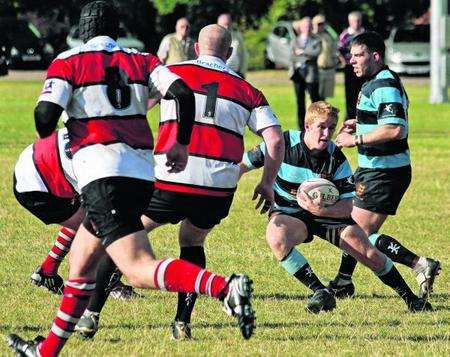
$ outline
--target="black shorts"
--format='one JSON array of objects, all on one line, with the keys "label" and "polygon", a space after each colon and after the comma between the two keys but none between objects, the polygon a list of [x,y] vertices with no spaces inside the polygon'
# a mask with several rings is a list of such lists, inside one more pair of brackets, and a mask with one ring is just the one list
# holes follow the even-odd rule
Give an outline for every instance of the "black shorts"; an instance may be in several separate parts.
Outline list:
[{"label": "black shorts", "polygon": [[318,217],[306,214],[304,212],[292,213],[287,213],[280,211],[274,210],[270,212],[270,217],[281,214],[296,218],[303,222],[306,226],[308,233],[306,240],[302,243],[308,243],[312,241],[314,235],[329,242],[339,248],[340,240],[340,234],[345,227],[349,226],[356,225],[355,221],[351,218],[338,218]]},{"label": "black shorts", "polygon": [[233,200],[233,195],[222,197],[207,196],[181,193],[158,189],[156,189],[153,195],[149,206],[144,214],[155,222],[162,224],[168,223],[175,224],[187,218],[195,227],[202,229],[210,229],[220,223],[221,219],[227,217]]},{"label": "black shorts", "polygon": [[356,194],[353,201],[354,206],[373,212],[390,215],[395,215],[397,209],[404,194],[410,185],[411,179],[411,166],[408,165],[403,167],[390,169],[378,169],[358,168],[355,173],[355,190]]},{"label": "black shorts", "polygon": [[80,206],[80,202],[78,197],[71,198],[64,198],[58,197],[47,192],[34,191],[26,192],[17,192],[14,186],[14,194],[18,202],[26,209],[45,224],[59,224],[69,219],[76,213]]},{"label": "black shorts", "polygon": [[122,177],[108,177],[96,180],[83,187],[81,197],[81,203],[86,212],[86,218],[83,223],[85,227],[101,239],[104,246],[107,246],[116,240],[130,234],[144,229],[141,219],[142,214],[149,204],[154,188],[154,182],[134,178]]}]

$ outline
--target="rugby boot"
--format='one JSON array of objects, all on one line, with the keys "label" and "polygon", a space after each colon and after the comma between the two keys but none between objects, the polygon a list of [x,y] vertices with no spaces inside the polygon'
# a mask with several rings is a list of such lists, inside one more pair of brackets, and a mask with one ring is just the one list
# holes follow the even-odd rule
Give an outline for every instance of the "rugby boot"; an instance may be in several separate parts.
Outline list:
[{"label": "rugby boot", "polygon": [[30,277],[30,282],[38,286],[43,287],[50,291],[52,293],[61,295],[63,291],[64,286],[64,282],[62,278],[58,274],[52,275],[47,275],[43,273],[41,268],[39,265],[33,272]]},{"label": "rugby boot", "polygon": [[81,317],[75,327],[75,331],[79,333],[82,338],[89,339],[93,338],[99,328],[99,313],[86,310]]},{"label": "rugby boot", "polygon": [[6,339],[8,346],[15,352],[16,356],[25,357],[40,357],[40,354],[38,350],[38,343],[44,340],[44,337],[38,336],[32,341],[26,341],[22,339],[22,338],[15,334],[9,334]]},{"label": "rugby boot", "polygon": [[425,299],[423,298],[418,298],[414,300],[407,303],[408,304],[408,308],[410,312],[428,312],[433,311],[432,305]]},{"label": "rugby boot", "polygon": [[172,331],[172,340],[177,340],[179,341],[184,340],[188,340],[192,339],[191,328],[190,323],[184,322],[185,321],[180,321],[174,320],[171,325]]},{"label": "rugby boot", "polygon": [[253,281],[246,275],[233,275],[228,279],[228,292],[223,299],[223,306],[228,315],[237,317],[239,328],[244,339],[249,339],[252,335],[255,328],[255,314],[252,308],[251,301],[253,290]]},{"label": "rugby boot", "polygon": [[425,258],[425,262],[424,266],[418,269],[419,271],[416,277],[416,279],[419,285],[419,289],[418,296],[421,298],[428,299],[429,295],[433,291],[433,287],[434,281],[437,275],[439,275],[441,268],[440,262],[429,258]]},{"label": "rugby boot", "polygon": [[330,281],[327,288],[334,296],[336,299],[350,298],[354,297],[355,293],[355,287],[352,281],[351,280],[346,284],[342,284],[342,280],[337,277],[335,279]]},{"label": "rugby boot", "polygon": [[121,281],[119,281],[111,288],[109,296],[114,299],[121,300],[128,300],[142,297],[143,296],[136,292],[132,286],[123,284]]},{"label": "rugby boot", "polygon": [[332,311],[336,306],[336,301],[333,295],[328,289],[324,288],[325,289],[320,289],[315,291],[313,295],[309,299],[306,308],[307,311],[313,313],[318,313],[322,311]]}]

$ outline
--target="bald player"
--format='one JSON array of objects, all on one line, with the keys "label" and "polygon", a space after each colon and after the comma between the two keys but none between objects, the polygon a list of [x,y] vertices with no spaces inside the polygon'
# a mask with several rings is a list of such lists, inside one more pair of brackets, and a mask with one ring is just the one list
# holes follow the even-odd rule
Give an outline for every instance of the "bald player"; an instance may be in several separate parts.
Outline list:
[{"label": "bald player", "polygon": [[[213,227],[228,215],[236,188],[239,174],[239,166],[244,150],[243,134],[246,127],[264,139],[267,155],[261,180],[254,190],[254,198],[259,197],[259,205],[263,204],[263,212],[269,208],[274,198],[272,186],[283,157],[284,143],[279,124],[263,94],[231,70],[225,63],[231,52],[230,44],[231,40],[230,32],[219,25],[208,25],[201,30],[195,48],[198,59],[168,66],[171,71],[179,76],[195,94],[196,113],[190,143],[188,147],[189,156],[186,168],[182,173],[168,173],[165,167],[165,155],[167,151],[176,140],[177,130],[175,118],[176,101],[162,98],[159,133],[154,152],[156,167],[156,177],[155,190],[150,204],[143,217],[144,225],[149,232],[162,225],[181,223],[179,232],[180,258],[205,268],[206,262],[204,244],[206,237]],[[191,338],[191,315],[197,295],[196,293],[179,293],[178,298],[178,307],[172,326],[172,338],[178,340]],[[92,337],[98,329],[99,314],[107,297],[103,295],[92,298],[88,309],[76,327],[84,337]],[[106,284],[110,278],[106,278],[101,280]]]}]

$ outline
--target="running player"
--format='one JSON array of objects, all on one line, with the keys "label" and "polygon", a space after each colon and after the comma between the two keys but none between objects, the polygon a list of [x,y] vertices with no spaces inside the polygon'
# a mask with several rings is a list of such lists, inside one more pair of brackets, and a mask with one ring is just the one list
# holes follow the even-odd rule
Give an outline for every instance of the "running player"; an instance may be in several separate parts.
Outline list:
[{"label": "running player", "polygon": [[150,201],[153,190],[153,150],[152,135],[146,117],[148,97],[157,93],[163,98],[176,101],[178,123],[176,140],[167,150],[164,164],[170,172],[180,172],[186,167],[191,133],[195,111],[194,94],[178,76],[170,71],[153,55],[119,47],[116,42],[119,29],[119,17],[112,5],[104,1],[94,1],[85,5],[81,11],[79,27],[83,45],[62,53],[52,63],[47,72],[47,78],[35,111],[36,128],[40,137],[47,137],[54,131],[61,113],[64,109],[70,118],[65,122],[69,133],[73,167],[81,193],[81,201],[87,215],[77,232],[71,248],[69,275],[58,312],[46,338],[39,337],[33,341],[26,341],[13,333],[7,337],[8,344],[16,353],[28,356],[55,356],[59,354],[85,309],[94,290],[98,260],[107,253],[130,283],[135,287],[160,289],[175,292],[198,292],[221,300],[226,311],[237,318],[239,327],[244,338],[251,338],[255,322],[251,303],[252,281],[245,275],[233,275],[227,279],[180,259],[164,259],[156,260],[140,218]]},{"label": "running player", "polygon": [[[425,300],[414,295],[393,264],[391,260],[372,246],[361,228],[350,218],[354,189],[350,165],[342,152],[331,140],[338,118],[338,109],[323,101],[310,104],[305,117],[305,132],[290,130],[285,132],[285,156],[274,185],[275,195],[275,203],[269,214],[269,221],[266,232],[267,241],[276,258],[287,272],[313,291],[307,305],[307,310],[311,312],[329,311],[335,308],[336,304],[334,296],[322,283],[315,274],[305,258],[296,247],[301,243],[310,242],[315,234],[346,252],[371,269],[383,283],[394,289],[406,303],[410,311],[431,310],[431,305]],[[300,206],[296,199],[297,191],[302,182],[315,177],[320,177],[333,181],[340,193],[339,199],[334,205],[324,206],[313,200],[303,193]],[[241,166],[242,173],[263,166],[266,156],[266,148],[264,143],[245,154]]]},{"label": "running player", "polygon": [[[388,215],[395,215],[401,200],[411,181],[411,166],[409,149],[407,140],[408,134],[408,110],[409,102],[407,94],[397,74],[389,69],[383,62],[385,47],[383,40],[380,35],[374,32],[367,32],[354,37],[351,46],[351,63],[357,76],[367,79],[359,94],[357,105],[357,119],[345,121],[343,131],[336,137],[336,144],[342,147],[358,147],[358,167],[355,173],[356,192],[352,217],[367,234],[372,244],[394,261],[407,266],[415,271],[419,285],[419,296],[427,298],[432,289],[434,280],[440,269],[440,263],[432,259],[417,255],[405,247],[393,237],[379,232]],[[357,262],[350,256],[343,254],[338,274],[329,286],[338,296],[348,296],[354,294],[354,286],[351,279]]]},{"label": "running player", "polygon": [[[253,87],[226,66],[225,62],[230,53],[230,33],[219,25],[208,25],[200,31],[198,44],[194,45],[199,59],[169,66],[170,70],[180,76],[194,92],[197,110],[189,147],[189,157],[186,169],[179,173],[167,173],[164,164],[166,150],[176,141],[177,129],[175,116],[177,104],[172,100],[161,99],[161,119],[158,138],[154,152],[156,163],[156,188],[149,206],[142,219],[147,232],[166,223],[176,224],[181,221],[179,235],[180,257],[205,269],[206,263],[204,244],[207,234],[228,215],[237,183],[239,171],[239,163],[242,157],[244,148],[243,134],[247,126],[255,133],[263,137],[268,154],[264,164],[264,171],[261,181],[255,189],[255,196],[261,196],[267,209],[273,200],[273,183],[283,156],[284,146],[279,124],[262,93]],[[197,294],[180,293],[178,297],[178,307],[172,326],[172,338],[178,340],[192,338],[190,320]],[[94,294],[87,309],[75,328],[85,337],[92,338],[98,329],[99,315],[107,297],[105,289],[98,288],[99,294]],[[106,270],[105,277],[97,279],[97,284],[106,284],[109,280]]]}]

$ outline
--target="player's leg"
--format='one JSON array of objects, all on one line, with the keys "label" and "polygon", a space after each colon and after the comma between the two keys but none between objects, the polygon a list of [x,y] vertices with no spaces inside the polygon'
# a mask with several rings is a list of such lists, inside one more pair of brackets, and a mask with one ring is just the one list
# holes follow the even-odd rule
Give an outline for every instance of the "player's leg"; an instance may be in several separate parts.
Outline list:
[{"label": "player's leg", "polygon": [[308,229],[304,222],[294,217],[283,214],[273,214],[266,229],[266,239],[274,255],[284,269],[304,285],[313,291],[313,295],[308,303],[307,310],[311,312],[328,311],[334,309],[335,305],[335,301],[332,296],[326,289],[312,269],[306,259],[299,251],[296,247],[299,244],[304,242],[309,238],[308,233]]},{"label": "player's leg", "polygon": [[[185,218],[181,223],[179,235],[180,253],[180,259],[186,260],[203,268],[206,268],[206,258],[204,248],[204,243],[207,236],[214,226],[218,225],[223,218],[227,217],[233,200],[233,195],[222,197],[216,197],[196,195],[184,195],[178,195],[179,200],[178,204],[179,210]],[[172,338],[179,340],[186,338],[191,338],[191,316],[196,300],[197,294],[193,293],[179,293],[176,316],[172,326]]]},{"label": "player's leg", "polygon": [[[206,258],[204,248],[204,243],[207,235],[212,229],[202,229],[195,226],[188,219],[184,219],[181,224],[179,233],[180,259],[188,261],[202,268],[206,268]],[[176,340],[190,339],[192,337],[190,324],[191,320],[191,316],[197,297],[197,293],[178,293],[177,310],[172,326],[172,338]]]},{"label": "player's leg", "polygon": [[87,306],[89,299],[95,288],[95,276],[98,259],[104,254],[104,249],[101,244],[100,240],[87,231],[83,224],[81,225],[72,244],[69,260],[69,276],[64,289],[60,306],[48,335],[45,339],[39,339],[39,342],[28,342],[15,335],[8,336],[8,343],[13,350],[17,352],[27,350],[27,356],[57,356],[70,336],[78,320]]},{"label": "player's leg", "polygon": [[166,291],[203,294],[223,301],[226,311],[237,318],[242,335],[247,339],[252,335],[254,327],[254,313],[251,306],[252,282],[246,275],[233,275],[228,279],[222,276],[214,274],[191,263],[180,259],[166,259],[156,260],[144,230],[142,230],[114,241],[106,247],[106,250],[122,273],[133,286],[141,288],[152,288]]},{"label": "player's leg", "polygon": [[417,280],[419,284],[419,295],[426,298],[432,290],[435,277],[439,274],[440,268],[440,262],[430,258],[419,256],[401,244],[398,240],[391,236],[378,233],[387,217],[387,215],[369,211],[355,206],[351,214],[353,218],[358,224],[361,223],[364,230],[369,237],[371,243],[395,262],[402,264],[414,270],[417,276]]},{"label": "player's leg", "polygon": [[[120,281],[122,274],[108,255],[105,255],[99,263],[96,278],[96,288],[83,315],[78,322],[75,329],[83,338],[93,338],[99,328],[100,315],[113,287]],[[145,215],[141,215],[141,220],[147,233],[149,233],[163,224],[155,222]]]},{"label": "player's leg", "polygon": [[374,247],[367,238],[361,228],[356,225],[349,225],[341,232],[340,237],[339,246],[358,261],[372,270],[379,278],[383,283],[394,289],[397,293],[406,303],[409,309],[414,312],[416,311],[431,310],[431,305],[427,303],[425,299],[419,299],[411,290],[393,264],[391,260]]}]

